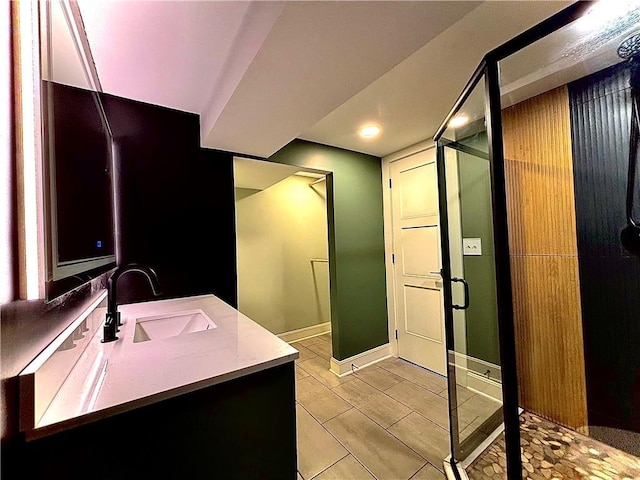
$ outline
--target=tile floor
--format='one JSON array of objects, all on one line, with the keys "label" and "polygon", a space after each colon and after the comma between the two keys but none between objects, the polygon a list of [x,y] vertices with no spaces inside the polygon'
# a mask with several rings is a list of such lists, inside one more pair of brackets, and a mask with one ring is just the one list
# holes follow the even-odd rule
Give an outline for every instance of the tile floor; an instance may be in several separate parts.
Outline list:
[{"label": "tile floor", "polygon": [[[442,464],[449,451],[448,416],[446,379],[403,360],[395,358],[383,361],[342,378],[337,377],[328,370],[331,353],[330,338],[329,334],[291,343],[301,354],[296,363],[296,373],[298,448],[298,480],[372,480],[443,480]],[[521,431],[523,447],[523,478],[531,480],[560,479],[640,479],[640,459],[542,419],[529,413],[521,415]],[[500,436],[467,470],[470,479],[505,479],[504,437]],[[462,437],[495,411],[496,404],[479,395],[460,391],[459,419]]]},{"label": "tile floor", "polygon": [[[329,334],[291,343],[301,354],[296,363],[297,417],[298,421],[298,478],[305,480],[353,479],[404,480],[443,480],[443,461],[449,452],[448,415],[446,379],[401,359],[388,359],[339,379],[329,371],[329,360],[332,354]],[[475,407],[468,410],[465,420],[468,424],[478,420]]]}]

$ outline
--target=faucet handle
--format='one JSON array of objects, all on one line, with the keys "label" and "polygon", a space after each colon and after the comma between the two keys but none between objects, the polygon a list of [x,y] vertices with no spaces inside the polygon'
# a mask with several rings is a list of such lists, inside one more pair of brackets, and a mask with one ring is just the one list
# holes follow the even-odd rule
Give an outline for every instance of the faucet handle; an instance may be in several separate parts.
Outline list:
[{"label": "faucet handle", "polygon": [[102,343],[106,343],[114,341],[118,339],[116,334],[118,330],[117,327],[120,320],[120,313],[116,312],[115,314],[111,312],[107,312],[105,322],[103,328],[103,338]]}]

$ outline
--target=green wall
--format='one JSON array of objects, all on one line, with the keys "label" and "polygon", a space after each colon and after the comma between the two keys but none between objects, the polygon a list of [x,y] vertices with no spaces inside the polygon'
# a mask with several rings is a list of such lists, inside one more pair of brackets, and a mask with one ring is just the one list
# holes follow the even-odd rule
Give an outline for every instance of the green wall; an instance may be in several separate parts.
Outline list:
[{"label": "green wall", "polygon": [[267,159],[274,162],[319,169],[332,172],[327,179],[328,234],[329,240],[331,314],[333,357],[340,361],[388,342],[388,327],[384,254],[382,185],[381,158],[300,140],[295,140]]},{"label": "green wall", "polygon": [[[494,248],[493,236],[491,191],[489,161],[470,154],[459,152],[458,170],[461,198],[461,218],[463,238],[482,238],[482,256],[463,256],[464,276],[470,287],[470,305],[466,313],[466,326],[467,354],[500,366],[497,315]],[[482,150],[482,144],[463,143]],[[484,141],[486,146],[486,135]]]}]

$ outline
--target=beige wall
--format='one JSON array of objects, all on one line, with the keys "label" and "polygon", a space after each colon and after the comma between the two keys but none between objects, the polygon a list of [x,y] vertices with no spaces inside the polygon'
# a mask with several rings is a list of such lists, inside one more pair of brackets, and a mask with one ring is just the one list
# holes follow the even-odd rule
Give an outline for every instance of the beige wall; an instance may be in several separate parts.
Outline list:
[{"label": "beige wall", "polygon": [[328,259],[327,219],[324,181],[309,186],[315,179],[299,176],[292,176],[262,191],[236,188],[236,211],[238,278],[238,302],[239,310],[275,334],[279,334],[330,321],[328,263],[310,263],[311,258]]}]

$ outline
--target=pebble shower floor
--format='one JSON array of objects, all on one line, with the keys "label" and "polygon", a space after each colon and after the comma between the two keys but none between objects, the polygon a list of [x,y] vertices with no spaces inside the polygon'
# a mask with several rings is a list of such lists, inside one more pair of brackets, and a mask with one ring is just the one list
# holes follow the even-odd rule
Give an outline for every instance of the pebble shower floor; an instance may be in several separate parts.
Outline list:
[{"label": "pebble shower floor", "polygon": [[[572,479],[607,480],[640,480],[640,459],[590,438],[526,412],[521,415],[521,434],[523,470],[523,480]],[[473,480],[506,479],[504,438],[502,434],[489,448],[478,457],[467,470],[469,478]]]}]

